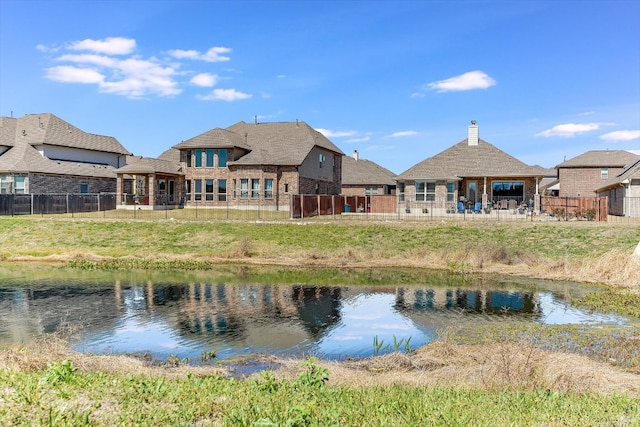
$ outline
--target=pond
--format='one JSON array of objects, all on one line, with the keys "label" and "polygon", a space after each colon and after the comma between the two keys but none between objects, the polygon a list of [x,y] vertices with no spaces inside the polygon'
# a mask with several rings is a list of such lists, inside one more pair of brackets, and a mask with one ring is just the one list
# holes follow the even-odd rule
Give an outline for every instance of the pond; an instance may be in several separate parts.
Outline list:
[{"label": "pond", "polygon": [[463,276],[440,272],[402,270],[272,269],[223,268],[207,272],[85,271],[48,267],[34,268],[0,268],[0,344],[29,342],[35,338],[65,328],[73,332],[73,349],[84,352],[116,354],[144,354],[163,361],[172,356],[197,362],[205,352],[216,352],[217,360],[264,353],[285,356],[314,356],[331,359],[341,359],[417,347],[438,339],[440,333],[449,327],[501,322],[530,322],[552,324],[625,324],[625,318],[583,311],[570,305],[569,301],[591,290],[584,285],[507,277]]}]

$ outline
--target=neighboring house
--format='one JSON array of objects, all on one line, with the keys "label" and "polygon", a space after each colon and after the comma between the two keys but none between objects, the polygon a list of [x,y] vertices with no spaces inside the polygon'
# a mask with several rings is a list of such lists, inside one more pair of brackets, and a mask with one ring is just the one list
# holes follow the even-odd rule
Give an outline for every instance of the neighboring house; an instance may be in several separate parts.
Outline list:
[{"label": "neighboring house", "polygon": [[353,157],[346,156],[342,158],[342,179],[341,194],[346,195],[366,196],[375,195],[390,195],[395,194],[396,185],[394,173],[369,160],[360,159],[357,151],[354,151]]},{"label": "neighboring house", "polygon": [[603,185],[609,178],[617,176],[623,170],[625,166],[635,161],[640,157],[628,151],[620,150],[597,150],[586,152],[578,156],[564,162],[556,166],[558,170],[559,190],[558,197],[595,197],[595,191]]},{"label": "neighboring house", "polygon": [[85,193],[116,192],[116,169],[124,165],[129,153],[114,137],[91,134],[83,131],[52,114],[27,114],[23,118],[0,117],[0,194],[20,194]]},{"label": "neighboring house", "polygon": [[463,201],[465,208],[470,207],[475,208],[479,202],[481,208],[506,207],[506,202],[510,201],[518,205],[533,203],[537,210],[539,205],[539,184],[544,175],[544,169],[538,166],[530,166],[505,153],[491,144],[479,138],[478,127],[473,120],[468,129],[468,137],[462,141],[428,159],[424,160],[397,176],[397,191],[401,209],[421,208],[431,208],[440,213],[457,210],[458,202]]},{"label": "neighboring house", "polygon": [[161,156],[165,159],[177,159],[184,175],[184,191],[186,206],[226,206],[231,202],[235,204],[241,203],[245,206],[260,206],[270,209],[288,209],[290,205],[289,195],[316,194],[340,195],[343,152],[323,135],[305,123],[296,121],[280,123],[237,123],[225,129],[216,128],[179,143]]},{"label": "neighboring house", "polygon": [[552,168],[548,169],[542,169],[543,177],[540,182],[539,185],[541,195],[545,196],[556,197],[558,196],[559,188],[558,173],[556,169]]},{"label": "neighboring house", "polygon": [[621,172],[602,183],[600,187],[596,189],[598,197],[608,197],[608,215],[614,215],[640,218],[640,156],[636,161],[631,163],[624,168]]}]

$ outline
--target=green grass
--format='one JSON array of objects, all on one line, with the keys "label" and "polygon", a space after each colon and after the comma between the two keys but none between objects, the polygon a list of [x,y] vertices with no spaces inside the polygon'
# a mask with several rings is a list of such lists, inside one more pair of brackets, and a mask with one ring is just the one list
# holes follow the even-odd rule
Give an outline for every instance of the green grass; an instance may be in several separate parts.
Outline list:
[{"label": "green grass", "polygon": [[282,380],[265,371],[258,379],[236,380],[215,376],[175,378],[95,373],[82,373],[63,363],[50,365],[46,370],[24,371],[20,372],[0,370],[1,389],[0,424],[18,426],[44,425],[103,426],[129,425],[144,426],[170,425],[277,426],[446,426],[466,425],[483,426],[508,425],[528,426],[551,425],[573,426],[596,425],[638,425],[640,410],[637,400],[623,396],[549,392],[545,390],[493,391],[471,390],[441,387],[422,388],[403,386],[354,387],[326,385],[327,372],[310,361],[303,362],[306,368],[296,380]]},{"label": "green grass", "polygon": [[343,256],[347,250],[365,258],[372,256],[385,258],[409,256],[421,251],[439,252],[463,248],[472,251],[482,251],[488,248],[502,248],[510,252],[525,251],[530,256],[548,259],[577,259],[601,255],[615,248],[630,253],[640,240],[640,227],[629,225],[612,225],[592,223],[471,223],[467,224],[381,223],[322,223],[314,222],[256,223],[234,222],[127,221],[112,220],[44,218],[34,217],[0,217],[0,257],[23,256],[43,257],[47,256],[91,252],[96,255],[114,257],[135,256],[139,257],[189,255],[197,257],[213,256],[232,257],[242,238],[248,243],[251,256],[270,257],[275,255],[298,256],[302,253],[318,257]]}]

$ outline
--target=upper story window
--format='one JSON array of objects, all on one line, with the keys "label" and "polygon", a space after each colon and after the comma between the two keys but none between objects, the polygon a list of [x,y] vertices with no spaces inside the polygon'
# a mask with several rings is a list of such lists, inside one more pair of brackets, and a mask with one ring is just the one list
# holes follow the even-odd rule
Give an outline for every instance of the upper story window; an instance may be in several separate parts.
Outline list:
[{"label": "upper story window", "polygon": [[206,167],[210,168],[214,167],[214,149],[213,149],[210,148],[205,150],[206,154],[206,164],[205,162]]},{"label": "upper story window", "polygon": [[197,167],[202,167],[202,154],[203,150],[201,149],[195,149],[194,152],[194,166]]},{"label": "upper story window", "polygon": [[601,168],[601,179],[608,179],[608,168]]},{"label": "upper story window", "polygon": [[192,150],[182,150],[184,151],[180,151],[180,161],[186,163],[186,167],[191,167],[192,163]]},{"label": "upper story window", "polygon": [[89,193],[89,184],[87,183],[81,183],[80,186],[80,192],[81,194],[85,194]]},{"label": "upper story window", "polygon": [[326,160],[326,158],[324,154],[320,153],[319,156],[319,168],[322,168],[324,163]]},{"label": "upper story window", "polygon": [[219,149],[218,152],[218,167],[222,168],[227,167],[227,162],[228,154],[227,149]]}]

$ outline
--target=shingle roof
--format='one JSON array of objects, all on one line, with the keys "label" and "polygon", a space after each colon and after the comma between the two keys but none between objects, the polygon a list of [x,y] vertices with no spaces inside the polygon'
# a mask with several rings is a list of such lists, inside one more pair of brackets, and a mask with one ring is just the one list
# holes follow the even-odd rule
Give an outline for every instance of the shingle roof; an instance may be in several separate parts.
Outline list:
[{"label": "shingle roof", "polygon": [[244,137],[252,151],[239,159],[228,164],[241,165],[301,165],[309,154],[313,147],[317,146],[339,154],[344,154],[341,150],[323,135],[304,122],[261,123],[250,124],[240,121],[226,129]]},{"label": "shingle roof", "polygon": [[127,150],[113,137],[90,134],[76,128],[52,114],[46,113],[26,115],[21,118],[14,118],[4,117],[0,118],[0,146],[12,147],[0,155],[0,171],[7,173],[37,173],[106,178],[116,178],[115,167],[74,161],[55,160],[49,159],[41,155],[35,147],[43,144],[76,148],[120,154],[128,154]]},{"label": "shingle roof", "polygon": [[640,155],[637,160],[627,165],[620,173],[613,177],[605,181],[596,191],[597,192],[616,186],[622,183],[627,180],[634,179],[640,179]]},{"label": "shingle roof", "polygon": [[160,173],[176,175],[182,174],[182,172],[180,164],[172,161],[163,160],[139,156],[128,156],[126,165],[117,169],[117,173],[132,174],[145,174]]},{"label": "shingle roof", "polygon": [[465,177],[509,177],[544,176],[544,170],[539,166],[529,166],[480,138],[477,145],[469,145],[466,139],[437,154],[418,163],[396,177],[398,180],[431,179],[455,180]]},{"label": "shingle roof", "polygon": [[564,162],[556,166],[556,168],[585,167],[623,167],[640,158],[640,156],[624,150],[595,150],[591,151],[588,151]]},{"label": "shingle roof", "polygon": [[369,160],[361,159],[357,160],[349,156],[342,157],[342,185],[395,185],[395,174],[388,170]]},{"label": "shingle roof", "polygon": [[215,128],[173,146],[172,148],[180,149],[197,148],[229,148],[238,147],[246,149],[250,149],[243,136],[225,129]]},{"label": "shingle roof", "polygon": [[180,151],[177,149],[173,148],[169,148],[159,155],[158,159],[168,161],[179,163],[180,161]]},{"label": "shingle roof", "polygon": [[[34,146],[41,145],[51,145],[105,152],[126,155],[131,154],[113,137],[93,134],[85,132],[52,114],[48,113],[41,114],[29,114],[17,119],[8,118],[4,117],[5,120],[15,120],[15,128],[13,134],[14,143],[20,140]],[[4,140],[5,135],[0,133]],[[12,135],[7,135],[10,139]]]}]

